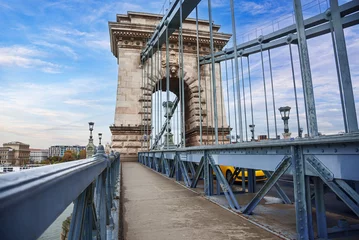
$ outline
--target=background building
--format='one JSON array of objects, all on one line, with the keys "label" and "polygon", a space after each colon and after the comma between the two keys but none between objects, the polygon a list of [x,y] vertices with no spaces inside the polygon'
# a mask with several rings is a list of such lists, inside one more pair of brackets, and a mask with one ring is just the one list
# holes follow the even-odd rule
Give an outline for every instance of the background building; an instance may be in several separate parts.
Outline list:
[{"label": "background building", "polygon": [[49,157],[49,150],[47,149],[30,149],[30,162],[33,163],[39,163],[45,160]]},{"label": "background building", "polygon": [[14,153],[14,159],[15,165],[24,165],[29,162],[30,154],[29,145],[21,142],[15,141],[7,143],[2,144],[4,145],[2,146],[5,147],[13,149]]},{"label": "background building", "polygon": [[63,157],[64,153],[68,150],[70,150],[76,153],[77,154],[79,154],[81,150],[86,150],[86,148],[85,146],[73,145],[75,146],[57,145],[55,146],[51,146],[49,149],[49,154],[48,152],[49,157],[55,157],[55,156],[59,157]]},{"label": "background building", "polygon": [[13,165],[15,164],[15,160],[14,153],[13,149],[9,147],[0,147],[0,165]]}]

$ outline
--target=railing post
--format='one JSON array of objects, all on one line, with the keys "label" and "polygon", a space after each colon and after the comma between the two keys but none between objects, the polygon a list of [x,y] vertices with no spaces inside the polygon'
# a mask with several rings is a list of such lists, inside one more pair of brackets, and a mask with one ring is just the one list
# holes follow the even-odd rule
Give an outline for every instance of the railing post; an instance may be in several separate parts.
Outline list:
[{"label": "railing post", "polygon": [[79,239],[92,239],[93,219],[93,210],[92,212],[93,204],[93,184],[91,183],[78,197],[75,201],[68,237],[69,240],[74,239],[74,240]]}]

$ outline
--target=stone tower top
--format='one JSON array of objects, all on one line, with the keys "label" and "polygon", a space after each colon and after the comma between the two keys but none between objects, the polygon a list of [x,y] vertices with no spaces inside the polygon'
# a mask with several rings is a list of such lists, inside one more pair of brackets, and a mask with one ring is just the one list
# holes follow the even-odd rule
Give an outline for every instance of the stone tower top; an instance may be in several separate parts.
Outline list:
[{"label": "stone tower top", "polygon": [[[109,22],[110,40],[111,50],[115,57],[118,58],[118,52],[120,48],[143,49],[148,40],[152,35],[157,25],[162,19],[163,15],[147,13],[133,12],[127,12],[127,14],[118,14],[116,17],[116,22]],[[184,52],[196,52],[196,20],[192,18],[187,18],[183,23],[183,30]],[[199,32],[200,54],[209,54],[209,22],[204,20],[199,20]],[[213,24],[213,28],[214,46],[216,51],[221,50],[227,43],[231,36],[231,34],[219,33],[220,25]],[[178,42],[178,35],[176,31],[170,38],[171,49],[176,50]]]}]

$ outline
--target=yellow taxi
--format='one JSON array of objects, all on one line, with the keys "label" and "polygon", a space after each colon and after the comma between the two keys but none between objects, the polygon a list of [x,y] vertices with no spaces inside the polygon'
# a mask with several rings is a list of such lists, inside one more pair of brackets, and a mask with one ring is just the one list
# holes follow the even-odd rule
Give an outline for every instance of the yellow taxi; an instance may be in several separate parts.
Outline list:
[{"label": "yellow taxi", "polygon": [[[223,174],[227,180],[228,182],[234,172],[235,168],[232,166],[222,166],[221,164],[220,168]],[[255,173],[256,177],[256,181],[258,181],[258,182],[267,180],[267,179],[263,171],[261,170],[256,170]],[[242,170],[239,174],[239,176],[234,180],[237,182],[241,182],[242,180]],[[248,173],[246,170],[245,172],[245,180],[246,182],[248,177]]]}]

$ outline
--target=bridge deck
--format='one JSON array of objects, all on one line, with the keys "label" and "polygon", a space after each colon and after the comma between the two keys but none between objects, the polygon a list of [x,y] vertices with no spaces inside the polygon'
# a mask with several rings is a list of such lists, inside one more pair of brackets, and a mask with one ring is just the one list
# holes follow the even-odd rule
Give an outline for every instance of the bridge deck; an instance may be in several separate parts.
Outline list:
[{"label": "bridge deck", "polygon": [[124,236],[126,240],[145,239],[230,239],[278,239],[278,237],[236,215],[205,199],[200,195],[191,191],[137,163],[131,162],[124,162],[122,170],[123,181],[122,192],[124,199]]}]

